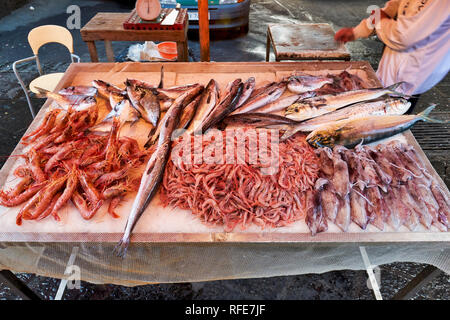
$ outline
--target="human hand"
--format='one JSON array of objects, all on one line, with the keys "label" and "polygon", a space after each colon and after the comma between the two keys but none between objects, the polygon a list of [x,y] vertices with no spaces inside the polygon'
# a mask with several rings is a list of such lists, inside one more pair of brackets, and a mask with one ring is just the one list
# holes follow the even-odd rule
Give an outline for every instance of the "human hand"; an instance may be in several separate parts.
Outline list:
[{"label": "human hand", "polygon": [[353,41],[355,40],[355,36],[353,32],[353,28],[343,28],[336,32],[334,39],[337,41],[347,43],[345,42]]}]

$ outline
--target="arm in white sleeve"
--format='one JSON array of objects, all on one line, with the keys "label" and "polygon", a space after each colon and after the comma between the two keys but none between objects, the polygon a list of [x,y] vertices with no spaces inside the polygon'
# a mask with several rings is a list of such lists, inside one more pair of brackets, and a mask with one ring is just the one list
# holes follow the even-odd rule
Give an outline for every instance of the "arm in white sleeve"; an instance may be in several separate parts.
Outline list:
[{"label": "arm in white sleeve", "polygon": [[406,50],[429,36],[434,32],[448,19],[450,10],[450,0],[431,1],[423,10],[413,16],[408,17],[402,16],[397,17],[397,20],[389,19],[382,19],[376,29],[378,37],[387,46],[394,50],[401,51]]},{"label": "arm in white sleeve", "polygon": [[[353,28],[354,36],[355,34],[355,39],[366,38],[371,35],[374,31],[374,27],[370,26],[369,18],[362,20],[359,25]],[[389,17],[394,18],[397,14],[398,8],[401,0],[389,0],[382,9]]]}]

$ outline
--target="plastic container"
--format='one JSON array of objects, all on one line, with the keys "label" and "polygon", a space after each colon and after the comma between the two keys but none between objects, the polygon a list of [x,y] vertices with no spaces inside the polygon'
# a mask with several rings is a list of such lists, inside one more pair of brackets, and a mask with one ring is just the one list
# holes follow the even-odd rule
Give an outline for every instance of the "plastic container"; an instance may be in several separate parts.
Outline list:
[{"label": "plastic container", "polygon": [[157,47],[159,52],[162,57],[166,59],[173,59],[177,57],[177,46],[176,42],[162,42],[157,45]]}]

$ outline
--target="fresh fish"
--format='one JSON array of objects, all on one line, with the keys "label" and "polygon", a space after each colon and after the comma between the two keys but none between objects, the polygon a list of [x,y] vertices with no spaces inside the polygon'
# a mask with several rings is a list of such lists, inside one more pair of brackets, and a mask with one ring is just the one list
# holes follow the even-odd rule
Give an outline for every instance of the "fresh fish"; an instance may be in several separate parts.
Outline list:
[{"label": "fresh fish", "polygon": [[126,94],[126,90],[124,90],[116,86],[106,82],[102,80],[94,80],[93,82],[92,80],[92,85],[97,89],[99,94],[104,97],[104,98],[109,99],[110,95],[110,93],[113,93]]},{"label": "fresh fish", "polygon": [[96,96],[98,91],[97,88],[90,86],[69,86],[69,87],[62,89],[58,92],[58,94],[63,95],[77,95],[92,96]]},{"label": "fresh fish", "polygon": [[232,125],[258,127],[263,127],[270,128],[271,126],[284,125],[297,125],[298,123],[297,121],[281,116],[275,114],[259,113],[241,113],[239,114],[231,115],[224,119],[224,123],[228,125]]},{"label": "fresh fish", "polygon": [[285,140],[299,131],[306,132],[311,132],[324,125],[340,120],[347,119],[345,120],[367,117],[367,116],[386,115],[400,115],[405,113],[410,107],[411,103],[404,99],[400,98],[389,98],[387,99],[378,100],[367,102],[362,102],[345,107],[299,123],[293,127],[287,127],[284,134],[280,140]]},{"label": "fresh fish", "polygon": [[122,93],[112,92],[111,92],[109,97],[109,101],[111,108],[113,108],[119,103],[125,99],[127,99],[127,95]]},{"label": "fresh fish", "polygon": [[299,74],[289,77],[287,86],[288,90],[292,92],[297,94],[306,92],[316,90],[320,88],[326,84],[330,84],[333,83],[333,79],[325,76],[314,76],[306,74]]},{"label": "fresh fish", "polygon": [[179,123],[178,129],[186,129],[186,128],[190,123],[194,115],[199,104],[200,100],[202,96],[198,95],[196,98],[185,107],[183,109]]},{"label": "fresh fish", "polygon": [[280,82],[280,83],[269,88],[265,91],[259,95],[254,97],[255,98],[250,99],[243,105],[239,108],[235,110],[232,114],[244,113],[252,111],[264,106],[276,100],[281,97],[284,92],[286,88],[286,82]]},{"label": "fresh fish", "polygon": [[160,116],[160,107],[159,102],[157,96],[154,92],[155,89],[151,88],[146,88],[134,85],[127,80],[127,93],[130,100],[132,104],[140,113],[144,120],[150,123],[156,127]]},{"label": "fresh fish", "polygon": [[202,95],[199,105],[195,114],[187,130],[189,134],[201,130],[202,125],[211,112],[219,102],[219,91],[217,82],[212,78],[207,85]]},{"label": "fresh fish", "polygon": [[236,79],[232,84],[229,92],[210,113],[207,117],[202,124],[202,132],[206,132],[210,128],[221,121],[229,114],[234,110],[239,100],[242,93],[243,88],[243,84],[240,79]]},{"label": "fresh fish", "polygon": [[156,89],[159,94],[163,94],[169,98],[174,99],[175,99],[187,91],[199,85],[198,84],[198,83],[194,84],[191,84],[179,86],[175,86],[167,88],[158,88]]},{"label": "fresh fish", "polygon": [[191,97],[193,89],[177,98],[173,104],[167,112],[168,114],[163,125],[160,133],[158,145],[148,162],[145,170],[141,179],[140,186],[127,221],[123,236],[115,249],[118,256],[124,257],[129,244],[131,234],[136,224],[156,193],[163,177],[165,166],[168,160],[170,154],[171,140],[172,133],[176,128],[178,124],[181,111],[186,99]]},{"label": "fresh fish", "polygon": [[[200,93],[203,88],[202,86],[198,85],[196,90],[191,89],[191,93],[192,92],[198,96],[192,101],[193,96],[194,95],[190,96],[184,100],[182,108],[183,108],[180,118],[179,124],[176,129],[184,129],[188,125],[192,118],[193,114],[197,108],[200,100],[202,96]],[[165,122],[167,117],[171,115],[166,112],[162,120],[158,124],[155,131],[154,129],[150,132],[148,140],[143,147],[148,148],[153,145],[158,141],[161,129]],[[186,102],[189,105],[185,106]]]},{"label": "fresh fish", "polygon": [[254,111],[254,112],[263,113],[268,113],[281,111],[298,101],[304,99],[310,98],[315,96],[317,94],[313,91],[309,91],[304,93],[291,95],[277,100],[255,110]]},{"label": "fresh fish", "polygon": [[63,95],[56,93],[54,93],[42,88],[36,87],[40,94],[44,95],[52,99],[61,107],[66,110],[70,108],[73,110],[78,111],[88,110],[92,107],[97,105],[97,101],[94,96],[74,95]]},{"label": "fresh fish", "polygon": [[316,117],[336,110],[342,107],[364,101],[374,100],[384,95],[391,94],[403,95],[394,90],[401,84],[401,82],[385,88],[376,88],[356,90],[348,91],[340,93],[320,96],[315,97],[302,100],[288,107],[285,112],[286,116],[292,119],[301,121]]},{"label": "fresh fish", "polygon": [[355,119],[338,121],[333,124],[328,124],[310,133],[306,139],[312,145],[317,147],[326,146],[343,145],[350,148],[355,146],[362,142],[368,143],[392,136],[396,134],[404,131],[410,128],[418,121],[423,121],[441,123],[448,123],[445,121],[436,120],[428,117],[429,113],[434,109],[435,105],[432,105],[422,112],[416,115],[373,116]]},{"label": "fresh fish", "polygon": [[242,93],[236,105],[236,109],[242,106],[250,97],[255,87],[255,79],[254,77],[250,77],[244,84],[243,86]]},{"label": "fresh fish", "polygon": [[133,107],[128,99],[123,99],[122,101],[118,102],[101,122],[91,128],[90,127],[90,131],[101,131],[110,130],[113,123],[114,118],[118,118],[120,125],[130,122],[133,124],[137,122],[140,118],[140,113]]},{"label": "fresh fish", "polygon": [[159,88],[163,88],[164,82],[164,65],[161,65],[160,80],[158,87]]},{"label": "fresh fish", "polygon": [[269,88],[274,86],[278,84],[277,82],[270,82],[260,87],[254,89],[250,96],[250,99],[252,99],[268,89]]}]

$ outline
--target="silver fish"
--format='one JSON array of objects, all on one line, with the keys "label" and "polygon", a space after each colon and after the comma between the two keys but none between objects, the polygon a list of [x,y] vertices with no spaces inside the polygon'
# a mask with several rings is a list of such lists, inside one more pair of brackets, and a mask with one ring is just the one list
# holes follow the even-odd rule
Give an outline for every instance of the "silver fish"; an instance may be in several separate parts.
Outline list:
[{"label": "silver fish", "polygon": [[402,83],[398,83],[385,88],[376,88],[356,90],[348,91],[336,94],[332,94],[305,99],[293,104],[286,109],[285,114],[289,118],[300,121],[312,118],[334,111],[342,107],[356,103],[366,101],[373,100],[387,94],[392,94],[403,95],[394,90]]},{"label": "silver fish", "polygon": [[316,117],[299,123],[293,127],[285,127],[285,132],[281,139],[284,140],[300,131],[305,132],[311,132],[326,124],[345,119],[347,120],[366,117],[368,116],[387,115],[400,115],[405,113],[410,107],[411,103],[404,99],[400,98],[396,99],[392,98],[387,98],[389,99],[378,100],[367,102],[363,102],[351,105]]},{"label": "silver fish", "polygon": [[232,84],[228,94],[221,100],[218,104],[210,113],[204,121],[201,128],[202,132],[206,132],[210,128],[221,121],[229,114],[234,110],[239,100],[242,93],[243,88],[243,84],[240,79],[236,79]]},{"label": "silver fish", "polygon": [[[198,95],[196,98],[185,107],[183,109],[180,118],[179,123],[176,129],[185,129],[192,119],[199,104],[200,100],[202,96]],[[153,145],[158,140],[161,129],[165,122],[167,117],[170,116],[167,112],[159,123],[154,133],[150,137],[144,146],[146,149]],[[174,140],[178,136],[173,136]]]},{"label": "silver fish", "polygon": [[315,76],[304,74],[298,74],[293,76],[289,77],[287,86],[288,90],[292,92],[297,94],[306,92],[316,90],[320,88],[326,84],[331,84],[334,80],[324,76]]},{"label": "silver fish", "polygon": [[217,82],[212,78],[207,85],[203,93],[196,112],[187,130],[188,133],[191,134],[200,130],[201,130],[202,125],[211,112],[219,102],[219,91]]},{"label": "silver fish", "polygon": [[139,189],[135,199],[125,227],[124,233],[122,238],[114,250],[119,257],[124,257],[129,244],[131,234],[136,224],[150,203],[157,191],[163,177],[165,167],[170,154],[172,132],[176,129],[183,105],[185,99],[191,97],[192,92],[187,92],[178,97],[167,112],[169,114],[166,118],[161,130],[158,145],[148,162],[142,177]]},{"label": "silver fish", "polygon": [[118,102],[101,122],[91,128],[90,127],[90,131],[101,131],[110,130],[113,122],[113,119],[116,118],[118,119],[121,125],[130,122],[133,124],[138,121],[140,117],[140,113],[133,107],[128,99],[123,99],[122,101]]},{"label": "silver fish", "polygon": [[255,87],[255,79],[254,77],[250,77],[244,84],[243,88],[242,93],[236,105],[236,108],[238,108],[244,104],[250,97]]},{"label": "silver fish", "polygon": [[279,83],[275,82],[270,82],[260,87],[254,89],[250,96],[250,99],[252,99],[268,89],[268,88],[276,86]]},{"label": "silver fish", "polygon": [[366,144],[375,141],[392,136],[396,134],[404,131],[410,128],[419,121],[423,121],[441,123],[446,123],[448,122],[429,118],[428,115],[434,109],[435,105],[432,105],[422,112],[416,115],[373,116],[348,120],[341,120],[334,123],[319,128],[310,133],[306,138],[308,142],[314,146],[326,146],[343,145],[349,147],[353,147],[362,142]]},{"label": "silver fish", "polygon": [[279,84],[270,87],[263,92],[259,95],[254,97],[255,98],[250,99],[243,105],[231,113],[232,114],[244,113],[252,111],[264,106],[276,100],[281,97],[281,95],[285,92],[286,88],[286,82],[280,82]]},{"label": "silver fish", "polygon": [[301,94],[296,94],[285,97],[274,101],[262,107],[256,109],[254,112],[263,113],[268,113],[281,111],[298,101],[304,99],[313,97],[317,94],[313,91],[309,91]]},{"label": "silver fish", "polygon": [[130,100],[132,104],[140,113],[144,120],[150,123],[156,127],[160,116],[160,107],[159,102],[157,96],[154,92],[155,89],[151,88],[147,88],[134,85],[127,80],[127,93]]}]

